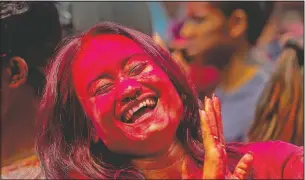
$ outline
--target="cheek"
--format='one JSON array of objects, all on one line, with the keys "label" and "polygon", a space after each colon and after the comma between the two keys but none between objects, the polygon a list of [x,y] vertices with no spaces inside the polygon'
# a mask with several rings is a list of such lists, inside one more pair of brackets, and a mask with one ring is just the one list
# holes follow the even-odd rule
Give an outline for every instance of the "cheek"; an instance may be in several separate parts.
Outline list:
[{"label": "cheek", "polygon": [[[183,116],[183,104],[181,99],[177,92],[172,92],[176,94],[175,95],[171,100],[168,101],[170,101],[168,111],[170,119],[175,119],[179,120],[179,121],[182,119],[176,119],[178,118]],[[176,103],[171,103],[171,102],[175,102]]]},{"label": "cheek", "polygon": [[146,74],[146,75],[141,77],[138,81],[145,86],[150,88],[157,92],[160,97],[161,104],[164,109],[161,110],[163,114],[165,110],[171,119],[174,118],[180,117],[178,113],[180,113],[183,108],[181,99],[178,93],[166,74],[162,71],[157,68],[154,68],[151,72]]},{"label": "cheek", "polygon": [[167,76],[166,76],[162,73],[155,71],[151,71],[151,73],[149,73],[144,76],[138,79],[138,83],[139,82],[144,86],[152,90],[157,93],[157,96],[160,96],[166,93],[167,95],[168,91],[168,88],[171,82],[169,81]]},{"label": "cheek", "polygon": [[114,97],[112,94],[108,94],[105,96],[99,96],[89,99],[87,103],[85,105],[85,109],[89,116],[100,138],[103,140],[102,137],[107,137],[106,134],[110,133],[108,132],[113,132],[115,127],[113,123],[114,122],[113,117],[114,119]]},{"label": "cheek", "polygon": [[210,19],[212,20],[207,20],[208,22],[203,23],[199,25],[198,24],[197,31],[198,43],[200,43],[202,45],[208,46],[210,45],[211,47],[214,43],[215,44],[223,39],[225,34],[225,28],[223,24],[223,23],[218,20],[216,20]]},{"label": "cheek", "polygon": [[162,70],[161,70],[155,65],[151,65],[144,69],[142,76],[137,77],[137,81],[146,86],[154,90],[160,91],[159,90],[164,88],[161,88],[165,85],[164,80],[168,79],[166,75],[164,74]]},{"label": "cheek", "polygon": [[177,117],[181,117],[181,114],[179,114],[183,108],[182,102],[180,97],[176,89],[166,74],[160,71],[161,72],[152,73],[155,75],[150,75],[150,77],[155,84],[154,85],[154,86],[160,94],[160,97],[163,105],[165,109],[164,110],[168,112],[168,117],[169,115],[170,119],[176,119]]}]

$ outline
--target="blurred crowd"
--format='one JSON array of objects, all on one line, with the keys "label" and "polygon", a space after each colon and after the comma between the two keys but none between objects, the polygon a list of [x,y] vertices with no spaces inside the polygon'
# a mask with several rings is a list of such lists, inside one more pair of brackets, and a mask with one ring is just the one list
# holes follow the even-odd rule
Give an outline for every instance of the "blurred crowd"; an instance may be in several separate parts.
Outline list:
[{"label": "blurred crowd", "polygon": [[31,159],[35,152],[34,142],[35,138],[35,116],[39,106],[40,96],[43,90],[48,61],[52,57],[60,41],[64,42],[65,38],[86,30],[100,22],[107,21],[115,22],[138,30],[152,36],[157,43],[171,52],[172,56],[189,76],[196,87],[199,99],[215,94],[221,99],[224,133],[227,142],[250,142],[274,140],[283,140],[300,146],[304,144],[304,117],[303,113],[304,103],[303,55],[304,23],[304,2],[257,1],[237,2],[172,2],[168,1],[160,2],[29,2],[21,1],[16,3],[0,2],[1,46],[0,57],[1,61],[1,163],[3,167],[29,157],[26,162],[33,163]]}]

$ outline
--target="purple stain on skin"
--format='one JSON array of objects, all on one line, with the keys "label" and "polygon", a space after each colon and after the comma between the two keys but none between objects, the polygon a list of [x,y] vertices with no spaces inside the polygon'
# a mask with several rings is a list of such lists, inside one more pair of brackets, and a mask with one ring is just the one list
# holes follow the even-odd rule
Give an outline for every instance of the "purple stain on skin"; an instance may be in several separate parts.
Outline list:
[{"label": "purple stain on skin", "polygon": [[182,39],[181,34],[180,36],[180,32],[184,24],[184,21],[181,21],[173,23],[171,27],[170,28],[170,32],[172,36],[173,39]]}]

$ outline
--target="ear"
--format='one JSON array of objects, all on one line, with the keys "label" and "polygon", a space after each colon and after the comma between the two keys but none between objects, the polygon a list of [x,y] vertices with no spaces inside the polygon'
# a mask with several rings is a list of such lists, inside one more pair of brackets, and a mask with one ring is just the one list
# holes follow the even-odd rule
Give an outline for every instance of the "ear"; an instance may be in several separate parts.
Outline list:
[{"label": "ear", "polygon": [[234,38],[242,36],[247,31],[248,25],[248,19],[247,15],[245,11],[240,9],[236,9],[231,15],[228,22],[228,31],[230,36]]},{"label": "ear", "polygon": [[26,62],[23,58],[16,56],[9,60],[9,65],[7,68],[7,72],[9,73],[10,79],[9,87],[12,88],[18,88],[18,87],[26,82],[28,74],[28,67]]}]

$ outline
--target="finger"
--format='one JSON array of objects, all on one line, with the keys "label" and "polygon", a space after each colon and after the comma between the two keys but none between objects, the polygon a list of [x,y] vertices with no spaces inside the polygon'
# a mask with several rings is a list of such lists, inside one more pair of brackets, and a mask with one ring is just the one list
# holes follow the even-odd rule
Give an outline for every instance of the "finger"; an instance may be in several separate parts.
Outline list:
[{"label": "finger", "polygon": [[217,132],[218,130],[218,136],[220,139],[220,143],[224,145],[225,144],[225,140],[223,130],[223,124],[221,114],[221,106],[220,99],[213,94],[212,100],[215,113],[217,126],[218,127]]},{"label": "finger", "polygon": [[250,174],[253,162],[253,158],[254,160],[252,153],[250,153],[252,152],[248,153],[242,157],[242,158],[238,163],[233,173],[233,176],[238,178],[239,179],[244,179],[248,178],[249,174]]},{"label": "finger", "polygon": [[199,110],[200,115],[201,125],[202,137],[205,150],[214,149],[216,145],[212,135],[211,132],[209,121],[205,111],[203,110]]},{"label": "finger", "polygon": [[186,160],[187,159],[184,159],[182,165],[182,170],[181,168],[182,172],[181,177],[183,179],[188,179],[189,177],[187,169]]},{"label": "finger", "polygon": [[211,134],[214,136],[218,137],[214,139],[218,141],[220,140],[217,138],[219,138],[218,130],[215,114],[213,103],[211,99],[206,97],[205,100],[205,108],[204,106],[206,113],[206,114],[208,118],[211,130]]}]

